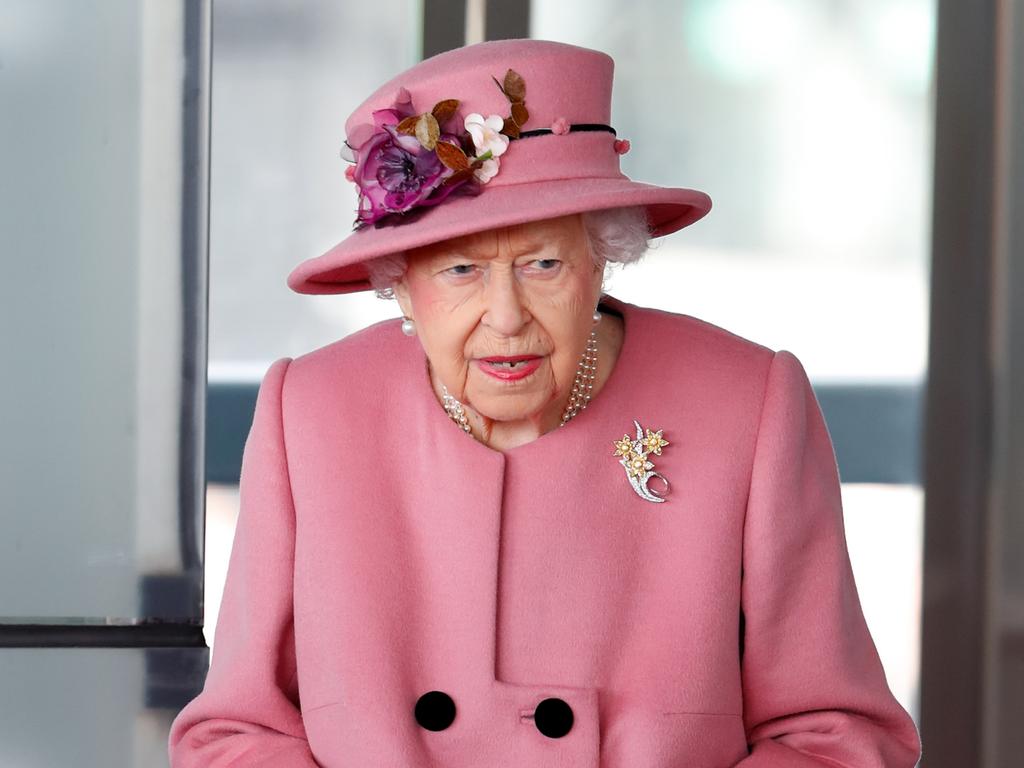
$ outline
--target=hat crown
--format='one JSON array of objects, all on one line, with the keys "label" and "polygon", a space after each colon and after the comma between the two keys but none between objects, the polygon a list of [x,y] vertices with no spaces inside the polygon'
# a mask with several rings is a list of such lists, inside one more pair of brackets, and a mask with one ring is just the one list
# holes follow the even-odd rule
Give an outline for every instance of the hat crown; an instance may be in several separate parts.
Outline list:
[{"label": "hat crown", "polygon": [[[712,206],[708,195],[695,189],[664,187],[632,180],[622,172],[619,160],[631,145],[619,137],[610,120],[614,60],[605,52],[548,40],[515,39],[484,42],[447,51],[422,61],[381,85],[351,114],[345,124],[346,137],[342,157],[351,163],[345,176],[358,187],[356,231],[321,255],[304,261],[289,274],[288,285],[298,293],[347,293],[371,288],[367,261],[476,232],[566,215],[624,207],[643,207],[652,236],[660,236],[685,227],[704,216]],[[409,123],[398,132],[400,121],[433,111],[439,101],[458,100],[454,116],[443,108],[441,141],[431,148],[430,121],[415,121],[426,133],[407,136]],[[474,113],[508,119],[501,134],[487,134],[482,128],[457,124]],[[521,76],[526,119],[502,89],[509,69]],[[457,140],[471,165],[462,168],[450,145]],[[447,160],[436,153],[444,144]]]},{"label": "hat crown", "polygon": [[472,113],[507,116],[510,102],[494,81],[502,82],[509,68],[521,75],[525,84],[525,104],[530,117],[521,128],[527,130],[550,127],[557,118],[563,118],[569,123],[589,123],[610,124],[611,100],[614,60],[604,52],[559,42],[529,39],[488,41],[440,53],[422,61],[389,80],[358,106],[345,123],[346,134],[351,135],[355,126],[372,123],[374,110],[391,107],[400,89],[405,88],[411,96],[413,109],[418,113],[429,112],[437,102],[447,99],[459,99],[459,113],[464,117]]}]

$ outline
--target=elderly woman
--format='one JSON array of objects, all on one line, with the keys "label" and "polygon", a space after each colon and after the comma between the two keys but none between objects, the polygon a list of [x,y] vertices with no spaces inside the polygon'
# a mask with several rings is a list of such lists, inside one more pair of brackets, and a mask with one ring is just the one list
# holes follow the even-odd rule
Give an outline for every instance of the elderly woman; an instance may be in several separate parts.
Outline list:
[{"label": "elderly woman", "polygon": [[609,124],[613,61],[601,52],[547,41],[509,40],[474,45],[429,58],[382,86],[348,118],[346,145],[360,199],[355,232],[329,252],[300,264],[288,278],[291,288],[306,295],[374,289],[397,300],[403,314],[294,359],[277,359],[263,378],[242,465],[239,515],[206,687],[177,715],[168,738],[171,767],[494,768],[723,768],[911,768],[921,755],[915,724],[892,695],[862,613],[845,543],[838,471],[827,428],[802,364],[792,353],[763,346],[691,316],[635,306],[602,293],[606,266],[640,258],[651,239],[688,226],[711,209],[704,193],[635,183],[619,171],[619,156],[629,148]]}]

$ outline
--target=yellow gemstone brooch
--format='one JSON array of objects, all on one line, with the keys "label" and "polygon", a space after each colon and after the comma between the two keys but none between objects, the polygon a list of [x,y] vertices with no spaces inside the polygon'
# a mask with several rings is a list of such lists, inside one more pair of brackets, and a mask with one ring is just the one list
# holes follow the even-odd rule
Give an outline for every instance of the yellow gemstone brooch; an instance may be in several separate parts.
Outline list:
[{"label": "yellow gemstone brooch", "polygon": [[[623,435],[623,439],[614,441],[615,451],[613,455],[621,457],[618,462],[624,467],[628,479],[635,492],[643,499],[653,502],[664,502],[663,494],[669,490],[669,481],[654,469],[654,465],[648,458],[650,454],[661,455],[662,448],[670,443],[662,437],[663,430],[654,431],[647,429],[645,433],[638,421],[634,420],[636,431],[636,438],[632,439],[627,435]],[[651,477],[658,477],[665,485],[665,490],[659,494],[647,487]]]}]

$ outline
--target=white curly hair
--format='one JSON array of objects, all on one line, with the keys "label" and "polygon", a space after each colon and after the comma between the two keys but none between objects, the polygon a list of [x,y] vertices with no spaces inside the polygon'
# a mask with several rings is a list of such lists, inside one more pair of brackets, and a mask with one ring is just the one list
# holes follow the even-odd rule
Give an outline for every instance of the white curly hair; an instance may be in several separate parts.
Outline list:
[{"label": "white curly hair", "polygon": [[[582,212],[582,221],[590,252],[595,264],[601,266],[616,264],[623,265],[636,262],[646,253],[651,244],[652,232],[643,206],[604,209]],[[407,267],[407,257],[404,250],[368,260],[366,266],[375,294],[381,299],[394,299],[393,287],[402,279]]]}]

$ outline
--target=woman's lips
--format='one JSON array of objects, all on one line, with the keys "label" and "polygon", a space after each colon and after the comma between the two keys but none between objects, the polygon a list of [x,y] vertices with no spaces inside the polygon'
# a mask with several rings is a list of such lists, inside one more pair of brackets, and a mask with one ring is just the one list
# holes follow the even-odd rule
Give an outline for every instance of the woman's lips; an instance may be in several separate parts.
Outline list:
[{"label": "woman's lips", "polygon": [[481,358],[476,361],[478,367],[485,373],[495,378],[505,381],[511,381],[520,380],[530,375],[540,367],[543,358],[535,356],[520,355],[518,356],[494,356],[486,358]]}]

